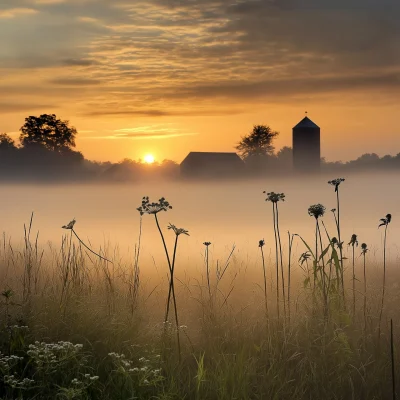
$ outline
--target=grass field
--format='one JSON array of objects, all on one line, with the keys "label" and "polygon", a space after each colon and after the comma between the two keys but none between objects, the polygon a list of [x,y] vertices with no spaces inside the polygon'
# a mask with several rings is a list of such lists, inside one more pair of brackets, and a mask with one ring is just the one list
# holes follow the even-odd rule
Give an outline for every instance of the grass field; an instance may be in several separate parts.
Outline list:
[{"label": "grass field", "polygon": [[[394,386],[398,381],[399,313],[400,275],[395,272],[396,263],[386,261],[386,243],[374,254],[357,242],[357,238],[340,238],[340,230],[346,223],[337,211],[331,212],[314,206],[309,209],[311,225],[315,226],[315,237],[305,238],[279,231],[279,209],[283,196],[266,195],[275,235],[269,239],[270,251],[262,240],[254,245],[258,252],[258,263],[250,265],[234,247],[216,262],[213,245],[205,243],[198,249],[204,261],[196,268],[180,264],[181,237],[190,232],[166,223],[169,205],[164,198],[152,203],[144,197],[137,217],[141,222],[156,225],[157,231],[152,240],[165,250],[165,259],[159,262],[159,275],[148,274],[149,267],[141,263],[141,233],[136,239],[135,251],[128,261],[112,245],[106,250],[95,249],[66,224],[60,244],[40,245],[30,223],[26,223],[22,244],[15,248],[7,234],[3,235],[0,250],[1,305],[0,368],[0,399],[323,399],[395,399]],[[382,216],[382,233],[390,237],[391,217]],[[336,231],[325,231],[323,221],[335,218]],[[290,241],[297,243],[298,253],[287,246]],[[175,238],[172,246],[163,240],[171,235]],[[393,340],[389,326],[393,320]]]}]

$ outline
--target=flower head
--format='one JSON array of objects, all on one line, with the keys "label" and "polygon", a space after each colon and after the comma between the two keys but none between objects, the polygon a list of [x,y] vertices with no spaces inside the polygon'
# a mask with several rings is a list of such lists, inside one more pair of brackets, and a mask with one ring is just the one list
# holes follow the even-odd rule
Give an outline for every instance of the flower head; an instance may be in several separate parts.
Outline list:
[{"label": "flower head", "polygon": [[178,228],[174,225],[170,223],[168,227],[168,229],[169,229],[173,230],[177,237],[178,236],[182,234],[186,234],[184,235],[190,236],[187,230],[186,230],[182,228]]},{"label": "flower head", "polygon": [[366,243],[362,243],[361,245],[362,253],[360,254],[364,255],[366,254],[369,249],[368,250],[367,245]]},{"label": "flower head", "polygon": [[391,222],[392,216],[391,214],[387,214],[385,218],[383,218],[380,220],[381,222],[379,226],[378,225],[378,229],[380,226],[386,226]]},{"label": "flower head", "polygon": [[72,230],[76,222],[75,218],[66,225],[62,226],[63,230],[64,229]]},{"label": "flower head", "polygon": [[299,259],[300,265],[303,265],[303,263],[308,261],[311,256],[312,255],[308,252],[303,252],[305,253],[302,253]]},{"label": "flower head", "polygon": [[265,194],[266,193],[267,195],[266,201],[271,201],[272,203],[276,203],[279,201],[285,201],[285,195],[284,193],[280,193],[270,192],[268,193],[267,194],[265,190],[263,193]]},{"label": "flower head", "polygon": [[261,240],[259,240],[259,246],[258,247],[262,248],[265,244],[265,240],[263,239]]},{"label": "flower head", "polygon": [[154,215],[160,212],[161,211],[166,211],[173,208],[171,207],[169,203],[164,197],[160,198],[158,202],[154,203],[156,202],[150,203],[149,198],[148,196],[142,198],[142,202],[141,206],[136,209],[139,211],[140,215],[147,214],[154,214]]},{"label": "flower head", "polygon": [[211,245],[211,242],[204,242],[203,245],[205,245],[207,247]]},{"label": "flower head", "polygon": [[314,216],[317,219],[323,216],[325,212],[326,208],[321,204],[314,204],[316,205],[311,205],[308,209],[308,213],[310,216]]},{"label": "flower head", "polygon": [[352,247],[357,246],[358,246],[357,234],[356,236],[356,234],[352,234],[350,241],[348,244],[348,245],[354,246]]},{"label": "flower head", "polygon": [[328,185],[329,184],[335,187],[335,192],[337,192],[340,184],[346,180],[343,178],[336,178],[338,179],[334,179],[330,181],[328,181]]}]

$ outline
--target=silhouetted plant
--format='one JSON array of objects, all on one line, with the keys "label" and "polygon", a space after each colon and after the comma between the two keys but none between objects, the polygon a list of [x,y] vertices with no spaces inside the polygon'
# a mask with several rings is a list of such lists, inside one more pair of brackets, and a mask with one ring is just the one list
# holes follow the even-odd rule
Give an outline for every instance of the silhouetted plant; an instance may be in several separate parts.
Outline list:
[{"label": "silhouetted plant", "polygon": [[346,180],[343,178],[337,178],[327,182],[334,187],[336,195],[337,205],[337,216],[336,213],[336,209],[331,210],[334,214],[337,231],[339,246],[338,246],[340,258],[341,272],[341,277],[342,291],[344,306],[345,304],[345,297],[344,276],[343,253],[341,236],[340,213],[340,203],[339,188],[341,183]]},{"label": "silhouetted plant", "polygon": [[[322,242],[319,224],[319,218],[323,217],[326,209],[323,205],[318,203],[319,204],[311,205],[308,209],[308,214],[315,218],[316,223],[315,234],[315,258],[314,273],[316,277],[318,269],[320,272],[321,280],[323,297],[324,301],[325,312],[327,312],[327,301],[326,284],[324,263],[323,259],[324,253],[322,249]],[[321,249],[321,254],[318,258],[318,240],[319,238]],[[322,268],[319,264],[319,260],[322,260],[323,263]]]},{"label": "silhouetted plant", "polygon": [[[280,314],[280,308],[279,301],[280,303],[279,284],[279,265],[280,263],[282,286],[284,314],[286,319],[286,309],[285,302],[286,304],[285,288],[282,253],[281,241],[280,238],[279,224],[278,201],[285,201],[285,194],[281,193],[269,192],[267,195],[266,201],[270,201],[272,204],[273,213],[274,233],[275,237],[276,257],[276,275],[277,309],[277,315],[279,320]],[[267,193],[264,190],[263,194]]]},{"label": "silhouetted plant", "polygon": [[289,231],[288,232],[288,241],[289,245],[288,256],[288,284],[287,289],[288,293],[287,298],[288,296],[288,320],[290,324],[291,310],[290,300],[291,280],[291,265],[292,249],[294,237],[296,235],[291,235]]},{"label": "silhouetted plant", "polygon": [[203,244],[205,247],[205,253],[206,269],[207,283],[209,295],[209,300],[211,304],[212,299],[211,288],[210,279],[209,260],[209,247],[211,244],[211,242],[204,242]]},{"label": "silhouetted plant", "polygon": [[393,319],[391,319],[390,322],[390,341],[391,361],[391,370],[392,390],[392,400],[396,400],[397,397],[396,392],[396,378],[395,367],[394,352],[394,348],[393,327]]},{"label": "silhouetted plant", "polygon": [[383,259],[383,278],[382,297],[380,313],[379,317],[378,336],[380,339],[381,329],[381,325],[384,303],[385,292],[386,284],[386,252],[387,232],[388,226],[391,222],[392,218],[391,214],[387,214],[385,217],[380,220],[381,222],[378,227],[384,226],[384,238]]},{"label": "silhouetted plant", "polygon": [[355,284],[356,279],[355,272],[355,249],[358,245],[357,235],[356,234],[352,234],[351,238],[348,244],[350,246],[352,246],[352,279],[353,299],[353,316],[355,316],[356,297]]},{"label": "silhouetted plant", "polygon": [[363,267],[364,287],[364,298],[363,305],[364,325],[364,329],[366,332],[367,322],[366,310],[367,300],[367,288],[366,269],[366,255],[369,250],[366,243],[362,243],[361,246],[362,251],[361,254],[363,257]]},{"label": "silhouetted plant", "polygon": [[261,240],[259,240],[259,244],[258,246],[260,249],[261,253],[263,270],[264,286],[264,295],[266,314],[267,319],[268,317],[268,307],[267,288],[267,277],[266,272],[265,259],[264,255],[263,248],[265,244],[265,240],[263,239]]}]

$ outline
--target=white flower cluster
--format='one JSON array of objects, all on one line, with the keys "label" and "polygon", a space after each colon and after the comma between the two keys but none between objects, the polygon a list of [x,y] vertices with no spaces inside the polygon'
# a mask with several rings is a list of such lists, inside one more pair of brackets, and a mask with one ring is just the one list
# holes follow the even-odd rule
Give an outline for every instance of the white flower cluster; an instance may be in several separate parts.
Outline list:
[{"label": "white flower cluster", "polygon": [[9,327],[11,328],[10,329],[14,331],[28,331],[29,329],[29,327],[24,325],[13,325]]},{"label": "white flower cluster", "polygon": [[81,388],[81,389],[86,388],[93,384],[95,381],[99,380],[99,376],[92,375],[88,374],[84,374],[81,380],[74,378],[71,382],[73,386]]},{"label": "white flower cluster", "polygon": [[[155,383],[163,379],[161,373],[161,369],[156,369],[151,366],[151,360],[144,357],[139,358],[138,361],[142,366],[134,366],[135,362],[126,358],[124,354],[120,354],[113,352],[108,355],[112,357],[115,363],[119,369],[129,374],[132,374],[138,378],[140,383],[144,385],[150,385]],[[155,358],[157,359],[161,356],[157,355],[156,354]]]},{"label": "white flower cluster", "polygon": [[23,360],[23,357],[19,357],[15,355],[8,356],[4,355],[0,352],[0,369],[3,373],[10,370],[11,369],[18,364],[19,361]]},{"label": "white flower cluster", "polygon": [[15,389],[28,389],[34,384],[34,380],[29,379],[25,378],[21,380],[14,375],[5,375],[4,378],[4,383],[10,386]]},{"label": "white flower cluster", "polygon": [[35,362],[38,366],[42,366],[44,364],[55,364],[77,354],[83,348],[83,344],[74,344],[70,342],[60,341],[56,343],[51,343],[39,342],[37,341],[33,344],[29,345],[29,349],[27,353]]}]

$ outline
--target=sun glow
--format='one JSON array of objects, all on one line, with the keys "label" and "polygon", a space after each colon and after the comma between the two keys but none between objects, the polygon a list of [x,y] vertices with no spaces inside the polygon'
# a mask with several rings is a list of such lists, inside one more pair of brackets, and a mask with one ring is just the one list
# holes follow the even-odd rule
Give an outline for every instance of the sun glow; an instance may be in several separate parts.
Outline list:
[{"label": "sun glow", "polygon": [[150,164],[154,163],[155,159],[153,155],[149,154],[148,154],[144,156],[144,159],[145,163]]}]

